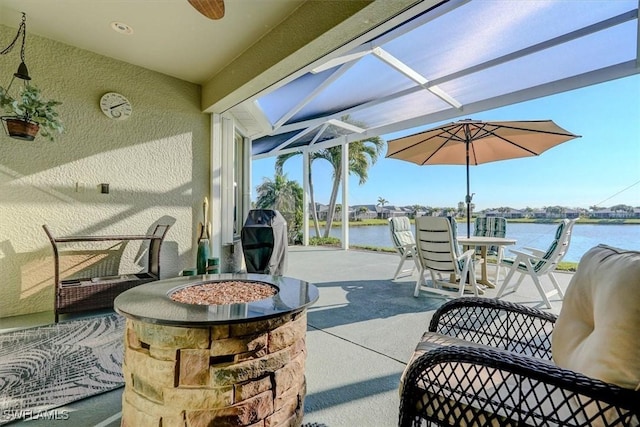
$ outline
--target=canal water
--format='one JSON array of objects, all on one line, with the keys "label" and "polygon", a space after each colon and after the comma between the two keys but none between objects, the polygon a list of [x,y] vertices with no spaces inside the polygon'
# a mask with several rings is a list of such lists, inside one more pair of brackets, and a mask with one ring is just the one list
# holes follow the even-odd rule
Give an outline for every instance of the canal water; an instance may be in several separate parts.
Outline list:
[{"label": "canal water", "polygon": [[[573,234],[568,252],[563,261],[578,262],[584,253],[592,247],[602,243],[612,246],[628,249],[640,250],[640,225],[598,224],[584,224],[576,223],[573,229]],[[506,237],[516,239],[517,243],[512,248],[531,247],[544,250],[548,247],[558,225],[554,224],[524,223],[508,223]],[[349,240],[351,245],[363,245],[381,247],[392,247],[388,226],[352,226],[349,230]],[[466,223],[458,223],[458,236],[466,236]],[[329,235],[341,238],[341,227],[334,227]],[[311,227],[309,236],[315,236],[315,232]],[[508,247],[504,256],[509,256]],[[471,231],[473,234],[473,223]]]}]

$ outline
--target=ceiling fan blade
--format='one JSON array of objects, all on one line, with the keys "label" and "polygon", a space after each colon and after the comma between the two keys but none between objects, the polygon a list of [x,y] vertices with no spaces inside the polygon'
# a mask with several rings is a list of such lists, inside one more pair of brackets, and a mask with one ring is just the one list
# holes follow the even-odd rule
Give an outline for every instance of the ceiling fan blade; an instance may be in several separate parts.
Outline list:
[{"label": "ceiling fan blade", "polygon": [[208,18],[213,20],[220,19],[224,16],[225,12],[224,0],[188,0],[189,3],[200,13]]}]

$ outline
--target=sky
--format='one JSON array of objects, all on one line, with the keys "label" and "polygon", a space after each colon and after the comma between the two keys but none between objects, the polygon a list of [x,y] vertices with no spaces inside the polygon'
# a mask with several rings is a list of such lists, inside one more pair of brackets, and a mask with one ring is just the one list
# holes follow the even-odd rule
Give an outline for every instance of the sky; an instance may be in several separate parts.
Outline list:
[{"label": "sky", "polygon": [[[388,201],[387,205],[406,206],[455,207],[464,200],[466,192],[465,165],[438,165],[420,166],[399,160],[385,158],[388,140],[412,134],[453,121],[467,118],[490,121],[531,120],[552,120],[561,127],[581,137],[556,146],[536,157],[500,161],[470,167],[471,190],[476,211],[501,207],[521,208],[555,206],[588,208],[592,206],[608,207],[623,204],[640,207],[640,74],[597,85],[475,114],[381,136],[385,142],[383,154],[369,170],[369,178],[365,184],[359,186],[357,177],[351,176],[349,183],[349,205],[376,204],[380,196]],[[313,161],[313,180],[316,202],[328,204],[332,181],[332,170],[327,162]],[[252,161],[252,202],[257,198],[255,188],[265,177],[273,179],[276,157]],[[302,156],[297,156],[285,162],[284,171],[288,179],[298,181],[302,187]]]}]

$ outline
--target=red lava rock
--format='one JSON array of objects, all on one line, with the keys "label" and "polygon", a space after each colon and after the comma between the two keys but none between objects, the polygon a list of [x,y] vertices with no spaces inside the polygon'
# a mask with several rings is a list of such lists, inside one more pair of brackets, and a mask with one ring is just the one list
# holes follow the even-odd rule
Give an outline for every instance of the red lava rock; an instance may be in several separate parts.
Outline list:
[{"label": "red lava rock", "polygon": [[244,303],[264,299],[272,296],[276,294],[276,289],[266,284],[253,282],[233,281],[227,281],[223,282],[212,282],[199,285],[189,286],[179,290],[170,295],[170,298],[175,301],[188,304],[207,305],[223,305],[237,303]]}]

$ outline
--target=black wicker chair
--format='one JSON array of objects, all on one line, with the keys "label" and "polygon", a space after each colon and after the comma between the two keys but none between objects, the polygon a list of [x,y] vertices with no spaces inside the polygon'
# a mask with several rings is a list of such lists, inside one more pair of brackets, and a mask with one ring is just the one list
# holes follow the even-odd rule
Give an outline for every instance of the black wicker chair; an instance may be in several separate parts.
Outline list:
[{"label": "black wicker chair", "polygon": [[504,301],[484,298],[460,298],[444,304],[433,316],[428,332],[418,346],[413,358],[402,378],[399,426],[636,426],[640,417],[640,392],[621,388],[554,365],[551,361],[551,333],[556,319],[555,315]]}]

